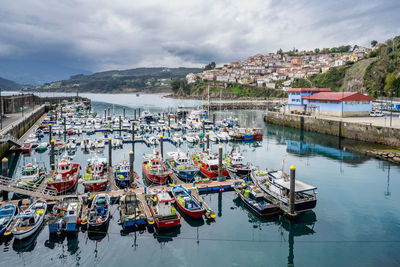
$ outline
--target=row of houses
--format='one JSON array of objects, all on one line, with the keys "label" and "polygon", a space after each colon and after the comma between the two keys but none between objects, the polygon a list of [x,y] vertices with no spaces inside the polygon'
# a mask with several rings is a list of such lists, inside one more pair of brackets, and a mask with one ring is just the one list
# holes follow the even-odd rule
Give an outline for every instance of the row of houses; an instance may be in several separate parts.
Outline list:
[{"label": "row of houses", "polygon": [[193,83],[199,79],[203,80],[245,84],[256,86],[263,86],[280,81],[285,81],[284,86],[290,86],[292,80],[296,78],[306,78],[318,73],[325,72],[331,68],[344,65],[349,61],[356,61],[366,56],[371,50],[370,48],[360,47],[356,47],[352,53],[320,54],[315,54],[303,51],[301,56],[290,56],[286,54],[269,53],[264,55],[260,54],[247,58],[244,62],[235,61],[228,64],[219,69],[207,70],[200,73],[189,73],[186,77],[188,83]]}]

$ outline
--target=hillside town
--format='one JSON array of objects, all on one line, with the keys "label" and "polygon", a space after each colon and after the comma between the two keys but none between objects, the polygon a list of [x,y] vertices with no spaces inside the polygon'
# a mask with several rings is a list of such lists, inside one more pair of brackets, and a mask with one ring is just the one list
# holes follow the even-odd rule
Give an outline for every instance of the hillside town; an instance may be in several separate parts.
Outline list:
[{"label": "hillside town", "polygon": [[367,56],[373,50],[370,48],[355,46],[352,52],[340,53],[318,53],[304,51],[293,55],[285,53],[278,53],[259,54],[252,56],[241,62],[237,61],[231,62],[220,68],[215,69],[205,70],[199,73],[189,73],[186,77],[188,83],[193,83],[199,80],[215,81],[219,82],[244,84],[261,87],[276,88],[276,83],[281,81],[283,88],[289,87],[295,78],[306,78],[316,74],[328,71],[330,68],[344,65],[348,62],[355,62]]}]

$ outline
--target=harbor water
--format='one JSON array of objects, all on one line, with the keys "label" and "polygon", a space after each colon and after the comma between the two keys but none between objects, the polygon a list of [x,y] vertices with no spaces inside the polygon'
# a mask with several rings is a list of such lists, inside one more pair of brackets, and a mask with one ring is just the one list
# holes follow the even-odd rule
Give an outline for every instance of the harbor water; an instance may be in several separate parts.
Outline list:
[{"label": "harbor water", "polygon": [[[284,169],[288,171],[290,165],[296,165],[296,178],[318,188],[317,205],[314,210],[300,215],[296,222],[291,222],[282,217],[261,218],[245,207],[232,191],[203,195],[205,200],[217,214],[215,222],[198,221],[182,218],[180,229],[163,233],[151,232],[147,230],[124,232],[118,223],[119,213],[116,205],[112,205],[112,217],[107,231],[89,235],[86,231],[66,236],[50,236],[47,226],[30,239],[23,242],[12,239],[0,239],[0,254],[2,266],[188,266],[391,266],[400,265],[400,207],[400,167],[391,163],[349,152],[345,145],[354,141],[340,140],[336,137],[313,133],[263,123],[263,111],[215,111],[217,117],[237,117],[243,125],[263,128],[263,140],[258,142],[210,144],[215,153],[221,144],[224,152],[231,152],[233,146],[237,146],[248,162],[265,169]],[[156,112],[165,111],[169,108],[175,110],[179,103],[190,109],[202,102],[193,100],[186,101],[164,98],[160,95],[134,95],[80,94],[92,100],[92,109],[100,115],[108,108],[116,115],[123,114],[124,107],[128,116],[133,117],[134,108]],[[15,176],[26,161],[44,162],[48,168],[50,157],[48,152],[42,153],[33,152],[28,155],[8,155]],[[134,146],[134,169],[142,176],[141,162],[143,154],[158,150],[160,146],[150,147],[137,142]],[[123,148],[113,149],[113,166],[124,159],[128,160],[132,144],[124,144]],[[79,147],[73,159],[84,167],[91,154],[85,154]],[[191,152],[202,149],[197,145],[193,147],[183,144],[179,149]],[[176,150],[175,146],[167,142],[164,146],[164,152]],[[100,157],[107,157],[108,146],[100,152]],[[100,137],[105,133],[96,133],[93,138]],[[79,184],[78,191],[83,192],[83,187]],[[139,178],[139,186],[144,182]],[[48,141],[47,136],[42,141]]]}]

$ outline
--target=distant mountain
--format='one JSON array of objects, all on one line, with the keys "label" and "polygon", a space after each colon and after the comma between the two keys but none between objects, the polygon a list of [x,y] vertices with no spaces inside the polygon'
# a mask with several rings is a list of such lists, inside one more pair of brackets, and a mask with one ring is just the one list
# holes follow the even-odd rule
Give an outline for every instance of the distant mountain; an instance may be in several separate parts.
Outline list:
[{"label": "distant mountain", "polygon": [[10,80],[5,79],[0,77],[0,86],[1,90],[19,90],[23,88],[23,85],[20,84]]},{"label": "distant mountain", "polygon": [[184,78],[188,73],[202,71],[198,68],[169,68],[159,67],[157,68],[139,68],[124,70],[114,70],[96,73],[89,75],[82,74],[71,76],[69,79],[45,84],[38,89],[53,91],[61,90],[64,91],[74,91],[78,90],[81,92],[117,92],[131,92],[146,91],[151,92],[170,91],[170,83],[173,78]]},{"label": "distant mountain", "polygon": [[41,85],[47,82],[55,81],[64,79],[68,79],[72,75],[77,73],[88,74],[92,74],[89,71],[82,69],[63,66],[58,65],[48,62],[44,62],[29,60],[18,60],[0,59],[0,76],[10,80],[12,80],[22,84]]}]

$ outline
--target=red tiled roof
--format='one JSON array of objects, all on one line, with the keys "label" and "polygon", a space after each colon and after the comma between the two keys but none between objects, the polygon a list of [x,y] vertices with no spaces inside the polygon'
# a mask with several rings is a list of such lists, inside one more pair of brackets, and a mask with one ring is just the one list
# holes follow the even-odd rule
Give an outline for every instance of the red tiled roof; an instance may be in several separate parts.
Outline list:
[{"label": "red tiled roof", "polygon": [[287,90],[289,91],[287,92],[301,92],[305,93],[306,92],[331,92],[331,89],[329,88],[291,88]]},{"label": "red tiled roof", "polygon": [[302,99],[314,100],[331,101],[374,101],[376,100],[368,96],[361,94],[357,92],[321,92],[310,96],[303,96]]}]

